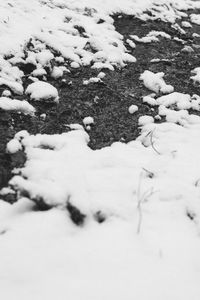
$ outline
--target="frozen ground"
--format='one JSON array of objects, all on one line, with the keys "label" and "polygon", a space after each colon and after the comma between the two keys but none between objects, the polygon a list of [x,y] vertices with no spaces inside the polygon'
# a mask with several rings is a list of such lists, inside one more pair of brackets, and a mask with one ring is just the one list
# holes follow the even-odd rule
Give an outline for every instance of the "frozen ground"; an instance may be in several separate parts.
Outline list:
[{"label": "frozen ground", "polygon": [[[2,144],[7,144],[1,153],[6,152],[0,159],[2,165],[8,163],[13,175],[1,180],[0,223],[0,294],[3,300],[25,299],[38,300],[46,299],[95,300],[161,300],[200,300],[200,159],[200,136],[199,48],[200,1],[107,0],[103,1],[85,0],[74,1],[62,0],[41,1],[9,0],[0,5],[0,30],[1,34],[0,57],[0,96]],[[45,130],[52,117],[51,130]],[[82,103],[80,98],[87,93],[92,100],[84,96]],[[8,131],[5,139],[4,128]]]}]

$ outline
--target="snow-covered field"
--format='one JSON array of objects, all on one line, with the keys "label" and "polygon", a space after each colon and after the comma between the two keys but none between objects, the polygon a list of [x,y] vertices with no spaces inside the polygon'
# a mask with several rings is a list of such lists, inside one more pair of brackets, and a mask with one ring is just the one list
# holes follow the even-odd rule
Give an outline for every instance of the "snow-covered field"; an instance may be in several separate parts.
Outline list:
[{"label": "snow-covered field", "polygon": [[[165,72],[154,73],[145,69],[140,75],[140,80],[149,91],[149,95],[144,97],[143,101],[153,107],[158,107],[158,115],[154,118],[149,115],[140,116],[138,124],[141,128],[141,133],[137,140],[127,143],[116,142],[109,146],[96,151],[88,147],[90,137],[86,128],[96,123],[92,115],[83,120],[84,126],[77,124],[70,124],[71,131],[53,135],[38,134],[33,136],[25,130],[18,132],[12,140],[8,142],[6,151],[12,154],[23,150],[28,158],[23,168],[13,170],[13,176],[8,187],[2,189],[0,195],[17,192],[18,201],[12,205],[0,200],[0,295],[3,300],[40,300],[44,299],[75,300],[154,300],[200,300],[200,294],[200,140],[200,117],[190,111],[200,111],[200,95],[183,94],[177,91],[165,79]],[[188,9],[200,9],[200,1],[180,0],[157,1],[149,0],[76,0],[6,0],[0,2],[0,85],[6,87],[0,98],[0,109],[5,110],[17,111],[33,116],[36,112],[34,105],[35,101],[50,101],[59,105],[59,91],[46,80],[46,68],[50,70],[52,78],[57,79],[62,77],[65,72],[70,72],[65,63],[71,68],[87,66],[99,69],[98,77],[88,79],[85,85],[103,80],[105,74],[100,70],[103,68],[111,70],[136,61],[137,57],[132,56],[125,47],[122,35],[118,33],[113,25],[112,13],[121,13],[134,15],[143,20],[158,19],[171,23],[179,32],[196,24],[200,25],[200,15],[192,13],[189,17],[190,22],[182,21],[182,27],[176,24],[176,20],[188,16]],[[137,43],[158,43],[160,37],[171,39],[168,34],[158,31],[152,31],[144,37],[130,36],[129,44],[132,48],[137,47]],[[24,75],[18,64],[30,64],[36,67],[28,76],[31,83],[25,88],[23,79]],[[189,75],[196,85],[200,82],[200,69],[198,65]],[[138,107],[134,104],[128,108],[131,115],[137,113]],[[15,100],[15,95],[27,95],[27,101]],[[166,117],[166,122],[158,124],[161,117]]]}]

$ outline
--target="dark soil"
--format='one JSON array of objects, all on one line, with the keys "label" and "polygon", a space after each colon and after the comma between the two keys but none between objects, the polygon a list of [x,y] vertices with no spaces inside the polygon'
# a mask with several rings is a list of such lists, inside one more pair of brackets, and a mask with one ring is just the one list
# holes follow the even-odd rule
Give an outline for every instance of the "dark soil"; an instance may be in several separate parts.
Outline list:
[{"label": "dark soil", "polygon": [[[151,93],[143,85],[139,78],[141,73],[147,70],[158,72],[162,71],[166,74],[165,79],[168,84],[172,84],[177,92],[193,94],[200,94],[200,90],[199,86],[195,86],[190,79],[192,69],[200,65],[200,38],[192,37],[192,32],[200,33],[200,26],[195,26],[191,29],[185,29],[187,33],[183,34],[172,28],[170,24],[158,20],[145,22],[130,16],[114,16],[115,27],[124,37],[125,42],[131,33],[140,36],[144,36],[151,30],[163,31],[170,34],[172,37],[177,37],[185,41],[185,45],[191,46],[195,52],[189,53],[182,52],[184,45],[179,41],[160,38],[160,42],[156,43],[146,44],[137,43],[136,49],[131,49],[127,43],[126,47],[137,59],[136,63],[128,64],[124,69],[117,69],[114,71],[102,70],[107,74],[102,83],[92,83],[88,85],[83,85],[83,80],[97,75],[99,71],[86,67],[78,69],[71,69],[71,73],[67,73],[63,78],[55,81],[50,78],[47,80],[59,90],[60,102],[58,105],[49,103],[33,103],[37,110],[36,116],[32,117],[17,113],[0,111],[0,132],[1,136],[0,145],[0,188],[5,187],[11,177],[11,170],[16,167],[21,167],[25,161],[25,156],[23,152],[12,155],[7,154],[5,150],[7,142],[20,130],[24,129],[28,130],[31,134],[42,133],[53,134],[70,130],[67,125],[73,123],[78,123],[83,125],[82,121],[84,117],[92,116],[95,122],[89,131],[90,139],[89,146],[93,149],[98,149],[110,145],[115,141],[121,141],[126,143],[134,139],[139,135],[138,120],[140,116],[145,114],[155,116],[158,112],[149,106],[142,103],[142,97]],[[127,111],[131,104],[136,104],[139,108],[138,112],[132,115]],[[20,66],[26,74],[31,70],[32,66]],[[153,64],[151,60],[157,58],[164,60]],[[46,120],[41,117],[42,113],[46,113]],[[28,83],[25,76],[24,83],[25,87]],[[13,96],[16,98],[25,99],[25,96],[21,97]],[[6,200],[11,201],[9,194]],[[0,94],[3,90],[1,87]]]}]

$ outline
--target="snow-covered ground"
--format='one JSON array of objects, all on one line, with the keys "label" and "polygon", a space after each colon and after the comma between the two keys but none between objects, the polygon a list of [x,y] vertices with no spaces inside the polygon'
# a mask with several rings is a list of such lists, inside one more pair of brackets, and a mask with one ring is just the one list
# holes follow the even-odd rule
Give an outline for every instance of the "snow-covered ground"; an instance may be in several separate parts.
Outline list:
[{"label": "snow-covered ground", "polygon": [[[25,151],[27,159],[24,167],[14,171],[9,187],[2,190],[1,194],[18,192],[18,201],[12,205],[0,200],[0,295],[3,300],[25,299],[32,300],[53,299],[88,300],[161,300],[200,300],[200,162],[199,158],[200,146],[200,117],[193,114],[189,110],[200,111],[200,96],[178,93],[165,79],[165,74],[144,70],[139,79],[149,91],[149,95],[142,100],[153,106],[158,106],[158,114],[154,119],[151,115],[140,116],[138,125],[141,129],[141,134],[138,139],[127,144],[118,142],[99,150],[93,150],[88,147],[89,135],[80,124],[70,124],[71,132],[54,135],[38,134],[34,136],[24,130],[17,133],[7,146],[7,152]],[[61,78],[64,72],[70,72],[62,63],[67,60],[70,67],[75,68],[89,65],[93,68],[107,68],[113,70],[117,66],[124,67],[126,63],[134,62],[138,59],[129,54],[123,42],[123,38],[115,29],[111,15],[118,12],[136,15],[144,20],[158,18],[172,23],[179,31],[185,29],[175,26],[175,19],[185,17],[187,9],[200,8],[200,1],[180,0],[157,1],[149,0],[106,0],[102,1],[90,0],[7,0],[0,3],[0,84],[7,87],[0,98],[0,108],[4,110],[15,110],[35,116],[34,101],[52,101],[59,105],[59,94],[56,88],[45,81],[45,68],[49,68],[53,78]],[[164,32],[152,32],[142,39],[130,36],[129,43],[135,47],[134,41],[145,43],[159,42],[159,37],[170,39]],[[32,83],[25,89],[22,80],[24,75],[18,66],[19,63],[35,65],[35,70],[28,76]],[[191,14],[191,23],[183,24],[185,28],[200,23],[200,14]],[[85,126],[95,125],[95,118],[88,115],[83,122]],[[195,82],[199,82],[199,66],[190,72],[195,74],[192,78]],[[12,96],[25,94],[31,102],[16,100]],[[86,84],[103,79],[105,75],[102,71],[98,77],[88,79]],[[130,114],[136,113],[138,107],[133,104],[129,109]],[[166,123],[159,124],[154,121],[166,116]],[[36,210],[36,204],[41,208],[53,207],[46,211]],[[57,62],[58,66],[52,66],[52,61]],[[146,8],[152,14],[147,16]],[[31,43],[31,49],[26,46]]]}]

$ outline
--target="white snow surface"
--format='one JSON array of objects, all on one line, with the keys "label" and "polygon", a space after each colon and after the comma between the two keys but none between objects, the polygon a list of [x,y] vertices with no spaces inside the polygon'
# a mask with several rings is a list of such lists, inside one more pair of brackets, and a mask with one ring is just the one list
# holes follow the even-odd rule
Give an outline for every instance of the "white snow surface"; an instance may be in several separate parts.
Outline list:
[{"label": "white snow surface", "polygon": [[59,98],[57,89],[49,83],[42,81],[36,81],[28,86],[26,90],[26,94],[29,95],[32,100],[44,100],[58,102]]},{"label": "white snow surface", "polygon": [[191,22],[195,24],[200,25],[200,14],[191,14],[190,16]]},{"label": "white snow surface", "polygon": [[163,72],[155,73],[154,73],[148,70],[145,70],[144,73],[141,74],[140,79],[141,80],[142,80],[146,88],[157,93],[161,92],[165,94],[171,93],[175,90],[174,89],[172,85],[167,85],[165,82],[163,78],[165,74]]},{"label": "white snow surface", "polygon": [[85,125],[90,125],[94,123],[94,118],[90,116],[86,117],[83,119],[84,126]]},{"label": "white snow surface", "polygon": [[[185,127],[170,123],[145,125],[138,140],[125,144],[118,142],[109,147],[94,151],[87,146],[89,136],[81,129],[58,135],[41,135],[31,136],[24,132],[15,137],[25,149],[28,158],[25,167],[21,169],[21,176],[15,175],[10,184],[22,192],[27,191],[32,198],[41,198],[56,208],[46,212],[34,212],[32,202],[22,197],[13,207],[1,201],[0,244],[1,270],[3,275],[1,292],[5,299],[13,299],[17,296],[23,299],[55,299],[55,295],[64,300],[68,294],[71,299],[92,299],[157,299],[172,300],[179,299],[191,299],[198,300],[200,296],[199,280],[200,270],[199,252],[200,248],[199,234],[200,230],[200,190],[199,175],[200,163],[197,158],[200,150],[199,136],[200,124],[195,124]],[[71,202],[87,216],[84,225],[80,228],[73,224],[64,208],[69,197]],[[99,225],[93,216],[100,211],[107,220]]]},{"label": "white snow surface", "polygon": [[[166,123],[156,124],[152,116],[140,116],[141,133],[138,139],[127,144],[117,142],[99,150],[93,150],[88,146],[89,136],[80,124],[67,125],[72,131],[55,135],[31,135],[25,130],[18,132],[7,145],[7,152],[14,154],[23,149],[27,157],[24,167],[14,170],[10,185],[2,194],[16,190],[18,195],[18,201],[12,205],[0,200],[0,292],[2,300],[56,300],[113,300],[179,300],[200,300],[200,254],[200,162],[199,158],[200,146],[200,117],[189,113],[189,109],[200,110],[200,96],[177,93],[172,86],[165,83],[163,72],[155,74],[147,70],[141,76],[145,86],[156,93],[170,94],[158,98],[154,95],[144,97],[143,101],[153,106],[158,106],[158,114],[155,118],[166,117]],[[42,0],[6,0],[0,2],[0,85],[5,85],[14,93],[21,95],[25,92],[22,85],[23,73],[14,65],[18,62],[31,63],[37,68],[32,75],[40,76],[54,59],[61,64],[66,60],[75,68],[91,64],[93,68],[107,68],[113,71],[115,66],[123,67],[127,63],[136,61],[135,57],[130,55],[124,45],[122,36],[116,31],[110,13],[125,13],[137,16],[144,20],[158,18],[172,23],[186,14],[182,10],[200,8],[200,1],[182,0]],[[28,86],[26,92],[34,100],[52,100],[58,102],[58,90],[46,82],[36,81]],[[20,111],[33,115],[35,110],[28,102],[0,97],[0,108]],[[66,207],[69,200],[86,217],[82,226],[76,226],[72,221]],[[43,201],[53,208],[47,211],[37,211],[34,204]],[[27,57],[24,56],[24,49],[31,38],[34,46],[34,51],[27,51]],[[52,77],[57,78],[62,77],[64,69],[52,69]],[[191,23],[200,23],[199,15],[191,15]],[[99,214],[106,220],[101,224],[97,222]],[[159,35],[166,36],[154,32],[150,38],[158,39]],[[60,56],[56,58],[49,49],[59,52]],[[76,26],[84,28],[85,33],[81,35]],[[145,14],[147,7],[152,15]],[[99,19],[106,21],[98,24]]]},{"label": "white snow surface", "polygon": [[138,124],[141,126],[148,125],[146,124],[153,123],[154,122],[154,118],[152,116],[144,115],[140,117],[139,116]]},{"label": "white snow surface", "polygon": [[181,23],[182,27],[187,28],[192,28],[192,26],[190,22],[186,21],[182,21]]},{"label": "white snow surface", "polygon": [[138,106],[133,104],[128,108],[129,113],[132,114],[133,114],[138,111]]},{"label": "white snow surface", "polygon": [[20,142],[16,139],[13,139],[9,141],[7,145],[7,149],[6,147],[7,152],[12,154],[17,152],[21,150],[22,150],[22,146]]},{"label": "white snow surface", "polygon": [[0,109],[4,110],[13,111],[21,112],[25,114],[27,114],[34,115],[35,111],[35,109],[31,104],[24,100],[24,101],[19,100],[15,99],[11,99],[7,97],[0,97]]},{"label": "white snow surface", "polygon": [[200,83],[200,67],[197,67],[191,71],[194,75],[194,76],[189,77],[195,82]]},{"label": "white snow surface", "polygon": [[[160,31],[151,31],[145,36],[140,38],[136,35],[131,35],[129,36],[137,42],[144,43],[148,43],[157,42],[159,41],[158,37],[160,36],[168,39],[171,39],[171,36],[168,34],[164,32]],[[129,45],[131,45],[130,43],[129,41]]]}]

